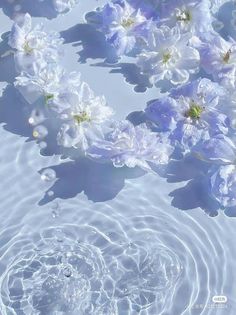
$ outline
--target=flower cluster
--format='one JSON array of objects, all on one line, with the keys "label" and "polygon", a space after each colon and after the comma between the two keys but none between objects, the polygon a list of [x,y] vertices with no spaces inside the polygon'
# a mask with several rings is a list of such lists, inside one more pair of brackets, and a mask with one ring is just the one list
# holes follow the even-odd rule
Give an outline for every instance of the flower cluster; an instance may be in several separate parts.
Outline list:
[{"label": "flower cluster", "polygon": [[[151,0],[137,1],[115,0],[87,15],[87,22],[92,24],[104,34],[106,39],[117,53],[117,57],[132,56],[140,73],[148,77],[152,86],[161,87],[166,84],[166,93],[161,93],[158,99],[149,102],[142,112],[142,119],[138,123],[131,120],[114,121],[114,111],[107,105],[104,96],[96,96],[87,84],[81,80],[80,72],[67,73],[59,64],[62,52],[60,48],[63,41],[57,33],[48,33],[40,26],[32,27],[31,18],[28,14],[15,22],[9,37],[9,45],[14,49],[17,68],[20,74],[16,79],[15,85],[33,107],[40,102],[43,116],[54,119],[58,128],[55,140],[59,146],[81,153],[92,159],[104,162],[111,162],[116,167],[140,167],[147,171],[167,168],[169,161],[184,159],[189,156],[199,160],[207,166],[204,175],[209,185],[209,195],[217,201],[221,207],[236,207],[236,132],[235,128],[236,44],[234,38],[224,37],[215,28],[217,12],[226,1],[194,0],[161,1]],[[78,1],[55,1],[61,11],[65,11]],[[33,126],[38,125],[30,119]]]},{"label": "flower cluster", "polygon": [[[127,164],[136,164],[135,159],[140,147],[143,147],[142,135],[139,135],[138,145],[132,138],[144,124],[152,131],[151,138],[155,133],[161,141],[173,147],[172,157],[185,158],[187,154],[193,156],[207,164],[209,171],[206,177],[209,183],[209,193],[223,207],[229,207],[236,206],[236,172],[235,127],[236,49],[235,39],[220,32],[224,24],[218,20],[218,11],[228,1],[224,0],[188,0],[164,1],[146,0],[142,1],[128,0],[115,0],[103,7],[96,10],[93,15],[88,15],[87,21],[105,34],[107,40],[116,51],[119,58],[131,55],[134,59],[139,72],[148,77],[151,84],[161,89],[165,86],[166,93],[154,101],[149,102],[144,112],[144,118],[140,126],[124,126],[117,132],[112,132],[108,138],[92,147],[93,156],[114,159],[116,164],[124,164],[123,157],[128,155],[132,156],[132,160],[126,159]],[[151,155],[144,149],[145,162],[153,160],[153,150]],[[144,142],[148,149],[153,147],[149,142]],[[231,24],[235,19],[235,14],[233,10]],[[124,138],[129,140],[124,146],[123,142]],[[149,140],[153,143],[158,141]],[[118,146],[122,148],[121,153]]]},{"label": "flower cluster", "polygon": [[[31,15],[26,14],[14,23],[9,38],[9,44],[14,50],[16,65],[20,75],[16,77],[15,84],[16,88],[20,91],[26,100],[34,108],[29,122],[35,127],[33,134],[38,139],[48,135],[48,132],[38,132],[43,130],[41,124],[44,119],[53,118],[53,122],[60,126],[55,140],[59,146],[72,149],[80,155],[84,154],[92,158],[111,161],[115,166],[124,165],[131,167],[139,166],[145,169],[150,169],[149,162],[153,164],[167,164],[172,150],[167,142],[165,143],[145,125],[136,127],[126,120],[115,124],[112,118],[114,112],[107,104],[104,96],[96,96],[87,83],[81,81],[81,75],[77,72],[67,73],[59,64],[61,52],[59,53],[62,40],[57,33],[46,33],[41,26],[32,27]],[[40,103],[41,119],[34,121],[34,110]],[[102,149],[104,154],[99,154]],[[107,150],[106,158],[104,155]]]}]

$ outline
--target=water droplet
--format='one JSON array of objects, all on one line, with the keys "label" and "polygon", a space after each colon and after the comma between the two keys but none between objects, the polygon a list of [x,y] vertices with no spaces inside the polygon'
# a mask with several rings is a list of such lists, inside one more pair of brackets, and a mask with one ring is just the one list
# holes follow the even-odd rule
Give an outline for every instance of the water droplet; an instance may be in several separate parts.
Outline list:
[{"label": "water droplet", "polygon": [[58,211],[53,210],[52,213],[52,217],[55,218],[59,217],[59,215]]},{"label": "water droplet", "polygon": [[63,270],[63,274],[67,277],[69,277],[67,278],[71,277],[72,273],[71,267],[70,266],[66,266]]},{"label": "water droplet", "polygon": [[53,181],[56,177],[56,173],[53,169],[47,168],[49,169],[45,169],[41,174],[41,179],[44,181]]},{"label": "water droplet", "polygon": [[36,109],[34,109],[31,113],[31,115],[28,121],[29,123],[30,124],[34,126],[35,126],[41,123],[45,120],[45,118],[43,114],[40,110]]},{"label": "water droplet", "polygon": [[38,139],[42,139],[44,138],[48,135],[48,131],[46,127],[42,125],[40,125],[36,126],[33,130],[33,137]]},{"label": "water droplet", "polygon": [[50,197],[52,197],[54,194],[55,193],[51,190],[47,192],[47,195]]}]

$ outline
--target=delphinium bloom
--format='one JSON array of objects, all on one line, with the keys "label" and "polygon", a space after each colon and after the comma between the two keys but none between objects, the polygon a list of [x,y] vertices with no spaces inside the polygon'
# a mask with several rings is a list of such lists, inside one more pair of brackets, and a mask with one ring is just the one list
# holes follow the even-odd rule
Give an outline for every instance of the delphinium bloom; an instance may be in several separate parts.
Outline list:
[{"label": "delphinium bloom", "polygon": [[15,49],[16,64],[20,70],[25,70],[30,72],[35,62],[40,62],[41,64],[49,62],[53,62],[57,61],[59,52],[59,48],[63,41],[60,37],[58,33],[52,32],[46,33],[43,29],[42,25],[38,25],[33,28],[31,16],[28,13],[23,16],[20,16],[13,26],[9,36],[9,46]]},{"label": "delphinium bloom", "polygon": [[227,134],[230,128],[230,122],[227,116],[219,111],[217,108],[220,97],[224,95],[222,90],[218,84],[214,83],[207,79],[199,79],[180,88],[172,90],[169,97],[165,96],[153,102],[149,103],[145,111],[147,119],[151,123],[154,130],[168,132],[173,145],[179,146],[183,152],[187,152],[191,151],[192,147],[207,140],[212,136],[219,134]]},{"label": "delphinium bloom", "polygon": [[214,136],[203,142],[198,143],[192,150],[196,157],[204,161],[208,162],[212,164],[218,164],[222,165],[231,164],[235,162],[236,160],[236,149],[235,145],[231,139],[223,134],[219,134],[215,136]]},{"label": "delphinium bloom", "polygon": [[67,73],[59,66],[53,63],[45,65],[47,66],[41,68],[41,65],[35,64],[32,73],[24,72],[24,71],[16,78],[15,85],[22,93],[23,95],[29,103],[33,103],[39,98],[43,96],[44,98],[45,104],[50,105],[51,108],[58,112],[62,111],[69,106],[67,100],[70,94],[75,90],[77,90],[81,83],[80,78],[80,73],[75,72]]},{"label": "delphinium bloom", "polygon": [[53,0],[54,5],[56,10],[60,13],[64,13],[70,11],[78,2],[78,0]]},{"label": "delphinium bloom", "polygon": [[170,81],[174,85],[186,83],[189,80],[190,74],[198,72],[200,57],[198,52],[195,48],[191,47],[191,37],[189,34],[181,35],[179,28],[176,27],[171,29],[166,26],[162,26],[159,28],[155,27],[151,29],[147,41],[147,48],[138,56],[137,65],[140,67],[141,73],[148,75],[151,83],[157,83],[162,80]]},{"label": "delphinium bloom", "polygon": [[191,32],[194,34],[200,34],[207,31],[212,30],[212,16],[209,9],[210,7],[210,0],[177,0],[175,1],[165,1],[160,7],[160,22],[166,24],[171,27],[179,26],[182,32]]},{"label": "delphinium bloom", "polygon": [[205,71],[209,74],[213,76],[214,80],[219,82],[230,90],[234,90],[236,86],[236,42],[232,39],[227,41],[217,34],[212,35],[210,39],[208,37],[203,43],[199,44],[199,49],[201,56],[201,64]]},{"label": "delphinium bloom", "polygon": [[92,142],[103,137],[104,131],[104,126],[106,122],[110,119],[113,114],[113,110],[108,106],[104,97],[102,96],[95,96],[93,92],[86,83],[82,83],[77,93],[70,94],[70,99],[68,99],[70,106],[61,114],[61,118],[63,122],[62,126],[57,138],[58,144],[69,148],[71,147],[80,149],[81,151],[85,151],[88,149]]},{"label": "delphinium bloom", "polygon": [[124,0],[119,0],[107,4],[99,11],[97,13],[100,17],[100,23],[97,24],[97,26],[105,35],[107,40],[116,50],[118,56],[129,54],[135,47],[137,43],[142,37],[143,32],[147,31],[147,22],[146,18],[142,15],[139,9],[135,9]]},{"label": "delphinium bloom", "polygon": [[223,165],[217,167],[213,167],[210,174],[210,190],[211,194],[222,206],[226,208],[231,207],[235,207],[236,205],[236,164],[234,163],[235,164]]},{"label": "delphinium bloom", "polygon": [[146,170],[150,170],[150,163],[157,165],[164,165],[168,163],[171,154],[173,150],[166,138],[165,141],[155,133],[151,132],[145,124],[136,126],[126,120],[118,122],[114,123],[110,132],[106,134],[104,140],[97,141],[89,148],[88,153],[91,157],[103,161],[111,161],[115,167],[120,167],[124,166],[133,167],[138,166]]}]

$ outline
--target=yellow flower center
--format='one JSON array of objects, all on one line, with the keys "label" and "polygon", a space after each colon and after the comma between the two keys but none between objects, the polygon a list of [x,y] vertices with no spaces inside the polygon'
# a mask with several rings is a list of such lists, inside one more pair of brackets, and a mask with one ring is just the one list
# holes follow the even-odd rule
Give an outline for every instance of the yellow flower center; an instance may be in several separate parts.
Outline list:
[{"label": "yellow flower center", "polygon": [[26,53],[29,54],[33,52],[33,48],[31,48],[27,40],[24,44],[23,48]]},{"label": "yellow flower center", "polygon": [[163,56],[162,60],[164,64],[168,63],[171,58],[171,53],[169,52],[167,52],[163,54]]},{"label": "yellow flower center", "polygon": [[134,19],[130,18],[126,18],[128,19],[123,19],[122,24],[121,22],[122,27],[127,28],[125,29],[129,28],[134,25],[135,22]]},{"label": "yellow flower center", "polygon": [[84,111],[83,111],[79,114],[77,114],[72,117],[76,120],[76,122],[79,124],[83,122],[87,122],[91,121],[91,119],[88,114]]},{"label": "yellow flower center", "polygon": [[52,94],[47,94],[46,93],[45,98],[46,103],[54,98],[54,95]]},{"label": "yellow flower center", "polygon": [[231,49],[229,49],[223,56],[223,62],[227,64],[228,63],[229,63],[230,58],[232,50],[231,52]]},{"label": "yellow flower center", "polygon": [[187,111],[186,116],[187,117],[194,119],[200,119],[202,113],[204,109],[202,106],[200,106],[193,101],[192,101],[190,105],[190,109]]},{"label": "yellow flower center", "polygon": [[192,18],[191,13],[187,10],[182,11],[178,16],[177,14],[177,20],[183,22],[190,22]]}]

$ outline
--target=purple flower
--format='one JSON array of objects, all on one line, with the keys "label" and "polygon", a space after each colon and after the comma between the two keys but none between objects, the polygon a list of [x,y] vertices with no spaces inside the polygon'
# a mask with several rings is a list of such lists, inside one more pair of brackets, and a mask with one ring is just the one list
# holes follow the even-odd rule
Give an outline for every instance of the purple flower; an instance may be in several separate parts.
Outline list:
[{"label": "purple flower", "polygon": [[224,86],[230,90],[234,91],[236,86],[236,43],[232,38],[228,41],[225,40],[220,36],[218,34],[206,39],[206,41],[198,44],[199,49],[201,57],[201,64],[204,70],[213,77],[215,81],[220,82]]},{"label": "purple flower", "polygon": [[217,107],[220,97],[224,95],[222,89],[216,84],[207,79],[200,79],[179,88],[172,90],[169,97],[164,96],[164,97],[149,104],[145,110],[147,119],[155,130],[160,131],[169,132],[169,137],[173,145],[178,145],[186,152],[190,151],[192,147],[196,145],[200,142],[208,140],[211,137],[218,134],[227,134],[230,128],[230,122],[227,116],[219,111]]},{"label": "purple flower", "polygon": [[169,157],[173,150],[168,143],[168,139],[163,140],[156,134],[152,132],[144,125],[135,126],[126,120],[115,123],[110,132],[106,135],[104,140],[96,142],[88,151],[88,155],[93,158],[103,161],[112,161],[115,167],[121,167],[125,165],[129,167],[133,167],[138,166],[146,170],[150,170],[150,166],[149,163],[153,163],[159,165],[167,164],[169,160]]},{"label": "purple flower", "polygon": [[127,1],[123,0],[119,0],[112,3],[107,4],[99,11],[98,11],[101,17],[101,25],[99,27],[101,31],[105,34],[106,38],[112,45],[116,50],[118,56],[130,53],[135,47],[139,40],[141,39],[143,32],[147,31],[147,26],[145,26],[147,21],[145,17],[141,13],[139,9],[135,9],[129,5]]},{"label": "purple flower", "polygon": [[236,206],[236,168],[235,164],[231,164],[229,165],[223,165],[217,168],[214,167],[211,171],[210,176],[210,190],[213,197],[224,207],[231,207]]}]

